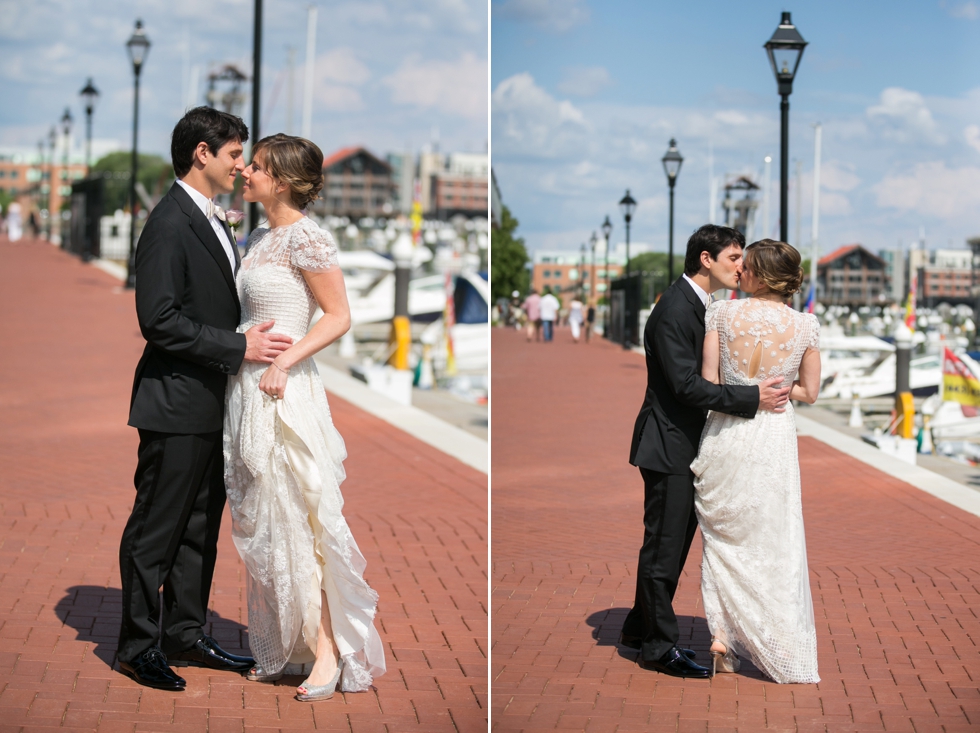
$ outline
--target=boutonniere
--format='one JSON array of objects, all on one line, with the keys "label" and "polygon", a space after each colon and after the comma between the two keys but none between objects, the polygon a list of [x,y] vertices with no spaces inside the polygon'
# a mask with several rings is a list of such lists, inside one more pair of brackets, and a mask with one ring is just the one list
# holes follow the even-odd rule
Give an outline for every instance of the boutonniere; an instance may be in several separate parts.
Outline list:
[{"label": "boutonniere", "polygon": [[225,221],[234,232],[243,221],[245,214],[242,210],[225,210]]}]

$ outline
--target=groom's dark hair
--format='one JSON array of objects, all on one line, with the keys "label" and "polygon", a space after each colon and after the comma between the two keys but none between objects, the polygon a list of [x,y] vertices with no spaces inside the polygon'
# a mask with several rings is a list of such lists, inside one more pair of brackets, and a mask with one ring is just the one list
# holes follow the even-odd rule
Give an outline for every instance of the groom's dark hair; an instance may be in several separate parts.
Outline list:
[{"label": "groom's dark hair", "polygon": [[688,242],[685,260],[684,274],[692,276],[699,272],[701,265],[700,259],[702,252],[708,252],[712,259],[717,261],[718,256],[731,245],[736,245],[740,248],[745,249],[745,237],[738,230],[729,227],[710,224],[702,226],[693,233]]},{"label": "groom's dark hair", "polygon": [[200,142],[206,143],[211,153],[217,155],[221,147],[230,142],[247,142],[249,135],[248,128],[242,119],[228,113],[204,106],[191,109],[185,114],[173,129],[171,145],[171,157],[176,177],[181,178],[191,170],[194,152]]}]

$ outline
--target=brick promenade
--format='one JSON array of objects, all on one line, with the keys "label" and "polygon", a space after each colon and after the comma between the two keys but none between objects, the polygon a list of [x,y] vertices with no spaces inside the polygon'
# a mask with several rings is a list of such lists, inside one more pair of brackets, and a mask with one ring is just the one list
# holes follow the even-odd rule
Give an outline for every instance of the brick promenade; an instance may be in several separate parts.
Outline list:
[{"label": "brick promenade", "polygon": [[[0,331],[3,353],[0,364],[0,731],[310,731],[484,731],[487,725],[487,478],[336,397],[330,398],[336,423],[348,445],[345,515],[368,562],[367,579],[380,595],[378,627],[386,648],[388,670],[369,693],[338,695],[331,701],[307,705],[292,699],[301,678],[286,678],[277,685],[248,682],[238,675],[188,668],[186,692],[169,693],[142,688],[113,669],[120,608],[117,545],[132,503],[137,434],[125,425],[133,371],[142,348],[131,293],[121,292],[115,279],[44,243],[0,241]],[[247,645],[244,568],[230,539],[230,519],[225,512],[209,624],[213,635],[232,652]]]},{"label": "brick promenade", "polygon": [[[491,585],[493,730],[498,731],[767,731],[821,732],[882,731],[966,733],[980,730],[980,520],[807,437],[800,440],[804,508],[811,585],[816,615],[821,682],[817,685],[776,685],[743,660],[743,672],[708,681],[675,679],[639,668],[635,652],[615,644],[633,598],[636,558],[642,535],[642,484],[637,471],[627,463],[632,425],[643,396],[646,374],[642,357],[601,341],[574,346],[567,329],[560,329],[552,344],[530,343],[511,330],[492,330],[492,381],[493,573]],[[700,604],[700,541],[697,537],[675,598],[684,641],[707,664],[709,635]]]}]

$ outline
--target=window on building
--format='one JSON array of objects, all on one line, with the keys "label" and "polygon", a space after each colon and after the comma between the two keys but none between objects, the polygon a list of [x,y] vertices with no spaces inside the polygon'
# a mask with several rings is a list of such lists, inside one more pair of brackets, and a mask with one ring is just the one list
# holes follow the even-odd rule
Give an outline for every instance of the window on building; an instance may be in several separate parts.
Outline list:
[{"label": "window on building", "polygon": [[0,170],[0,179],[4,178],[6,175],[6,171],[4,170]]},{"label": "window on building", "polygon": [[579,279],[579,272],[577,268],[571,268],[567,274],[569,279],[574,280]]},{"label": "window on building", "polygon": [[601,293],[606,291],[606,284],[604,283],[598,283],[596,288],[597,292]]},{"label": "window on building", "polygon": [[11,170],[10,173],[10,178],[13,179],[17,179],[18,177],[19,171],[15,170]]}]

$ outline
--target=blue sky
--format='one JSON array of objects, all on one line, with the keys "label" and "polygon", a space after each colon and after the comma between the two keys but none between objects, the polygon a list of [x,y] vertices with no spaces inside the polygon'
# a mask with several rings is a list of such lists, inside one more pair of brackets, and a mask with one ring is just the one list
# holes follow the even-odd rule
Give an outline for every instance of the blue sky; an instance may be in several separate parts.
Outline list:
[{"label": "blue sky", "polygon": [[[622,240],[623,225],[615,204],[628,186],[638,202],[631,239],[665,251],[667,235],[667,186],[660,159],[674,136],[685,159],[677,184],[675,249],[709,216],[709,151],[713,149],[715,176],[748,173],[761,177],[764,156],[773,155],[771,235],[778,233],[779,96],[763,47],[786,9],[808,43],[791,97],[791,158],[802,161],[801,246],[810,247],[814,122],[823,123],[820,238],[823,251],[857,241],[874,250],[908,245],[923,226],[929,247],[963,247],[965,237],[980,235],[980,2],[947,0],[774,3],[769,1],[668,3],[618,0],[492,0],[491,124],[493,165],[505,201],[519,220],[529,248],[578,248],[608,213],[615,224],[614,241]],[[795,193],[790,190],[790,240],[796,239]]]},{"label": "blue sky", "polygon": [[[69,104],[76,121],[75,150],[80,152],[83,112],[78,93],[89,75],[103,94],[93,120],[96,149],[130,148],[132,117],[132,73],[125,46],[137,17],[141,18],[152,44],[141,80],[141,150],[169,155],[169,133],[188,101],[194,67],[200,69],[196,104],[202,103],[210,64],[232,62],[251,72],[252,0],[0,0],[0,41],[5,49],[0,67],[0,149],[34,148]],[[487,0],[320,0],[312,136],[326,154],[346,145],[364,144],[379,154],[392,150],[417,150],[431,140],[437,128],[442,150],[482,152],[487,148]],[[296,47],[294,134],[300,130],[308,0],[265,0],[263,75],[263,134],[286,129],[286,46]],[[249,102],[244,117],[250,123]]]}]

